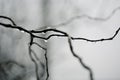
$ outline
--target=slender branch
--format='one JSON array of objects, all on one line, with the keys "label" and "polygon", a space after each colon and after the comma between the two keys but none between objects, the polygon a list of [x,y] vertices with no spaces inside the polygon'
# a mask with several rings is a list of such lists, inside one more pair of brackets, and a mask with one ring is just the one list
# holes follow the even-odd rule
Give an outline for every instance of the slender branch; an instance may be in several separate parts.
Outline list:
[{"label": "slender branch", "polygon": [[0,21],[0,25],[7,28],[11,28],[25,32],[29,34],[31,34],[31,32],[30,31],[23,28],[19,26],[9,24],[1,23]]},{"label": "slender branch", "polygon": [[72,40],[84,40],[90,42],[97,42],[104,41],[113,40],[118,34],[120,30],[120,26],[115,32],[114,35],[108,38],[103,38],[94,40],[85,38],[77,38],[71,37]]},{"label": "slender branch", "polygon": [[36,59],[38,60],[36,61],[40,61],[35,52],[32,48],[31,51]]},{"label": "slender branch", "polygon": [[[46,29],[38,31],[33,30],[29,30],[25,29],[22,27],[16,25],[11,18],[8,18],[3,16],[0,18],[3,18],[7,19],[11,21],[13,25],[9,24],[1,23],[0,21],[0,25],[3,27],[16,29],[21,31],[25,31],[24,32],[29,34],[30,36],[30,40],[29,47],[28,47],[30,59],[32,60],[33,63],[34,61],[36,73],[37,80],[41,80],[40,79],[38,71],[38,65],[35,59],[33,58],[32,54],[32,52],[35,57],[37,60],[37,57],[33,50],[31,48],[32,45],[34,44],[41,48],[45,51],[46,66],[46,70],[47,74],[46,80],[48,80],[49,76],[48,65],[47,50],[47,49],[38,44],[39,43],[34,42],[34,38],[37,38],[45,40],[49,40],[50,38],[55,36],[60,37],[67,37],[68,39],[68,41],[71,52],[75,58],[77,58],[83,67],[87,70],[88,70],[90,78],[90,80],[94,80],[93,75],[92,69],[89,67],[83,62],[81,57],[80,57],[74,52],[72,44],[72,41],[77,40],[81,40],[91,42],[96,42],[105,41],[112,40],[116,37],[120,30],[120,28],[118,28],[113,36],[108,38],[104,38],[93,40],[85,38],[77,37],[79,38],[69,36],[66,32],[60,30],[54,29]],[[59,33],[61,34],[52,34],[45,38],[46,37],[41,37],[36,35],[36,33],[42,34],[43,33],[52,32],[50,31]],[[112,14],[116,12],[116,10],[120,9],[119,8],[115,10],[114,11]]]},{"label": "slender branch", "polygon": [[[114,16],[115,14],[119,9],[120,11],[120,6],[116,8],[108,15],[108,16],[104,18],[96,17],[92,17],[88,15],[84,15],[86,14],[82,15],[74,16],[67,20],[67,21],[54,25],[47,25],[47,26],[54,27],[59,27],[67,25],[71,23],[75,20],[86,18],[90,20],[99,21],[106,21],[112,18],[113,14]],[[45,27],[46,27],[46,26],[45,26]]]},{"label": "slender branch", "polygon": [[[29,34],[34,38],[37,38],[47,40],[53,36],[64,37],[68,37],[66,32],[55,29],[47,29],[39,31],[30,30],[32,31],[30,31],[18,26],[13,26],[9,24],[0,23],[0,25],[4,26],[4,27],[17,29],[21,31],[23,31]],[[95,42],[106,41],[111,40],[115,37],[116,37],[119,31],[120,31],[120,26],[116,31],[114,35],[113,36],[108,38],[104,38],[92,40],[92,39],[83,38],[77,37],[79,38],[71,37],[72,40],[83,40],[91,42]],[[51,31],[56,32],[63,34],[64,35],[54,34],[50,35],[46,38],[34,35],[34,33],[41,33],[45,32],[43,33],[50,32]]]},{"label": "slender branch", "polygon": [[[120,26],[115,32],[113,36],[107,38],[95,39],[94,40],[85,38],[77,37],[78,38],[74,37],[71,37],[72,40],[81,40],[91,42],[99,42],[104,41],[113,40],[118,34],[120,30]],[[68,37],[67,32],[65,35],[55,34],[50,35],[46,38],[44,39],[47,40],[52,37],[54,36],[61,37]],[[61,32],[62,32],[62,31],[61,30]]]},{"label": "slender branch", "polygon": [[46,63],[46,69],[47,75],[46,80],[48,80],[49,76],[48,64],[47,52],[47,48],[45,51],[45,55]]},{"label": "slender branch", "polygon": [[[39,64],[42,66],[42,68],[44,70],[44,68],[45,67],[44,65],[37,56],[35,52],[32,48],[31,51],[33,54],[36,60],[35,60],[38,68],[41,68],[41,67],[38,67]],[[36,70],[37,74],[39,76],[39,79],[40,79],[40,77],[43,77],[43,71],[42,74],[39,74],[39,72],[38,72],[39,70]],[[40,63],[37,63],[37,61]],[[41,76],[39,76],[39,75],[41,75]],[[36,60],[38,60],[36,61]],[[32,44],[33,45],[33,44]],[[46,69],[47,70],[47,69]],[[47,79],[46,80],[47,80]]]},{"label": "slender branch", "polygon": [[93,75],[92,69],[85,64],[80,56],[77,55],[74,51],[71,39],[69,36],[68,39],[69,46],[73,56],[78,59],[82,66],[87,70],[88,70],[90,78],[90,80],[94,80]]},{"label": "slender branch", "polygon": [[61,31],[56,29],[43,29],[45,30],[36,31],[32,30],[29,32],[34,33],[44,33],[52,31],[55,32],[60,33],[66,35],[67,35],[66,32]]},{"label": "slender branch", "polygon": [[39,47],[45,51],[45,55],[46,63],[46,71],[47,75],[46,80],[48,80],[49,76],[48,63],[47,52],[47,48],[42,47],[42,46],[35,42],[32,43],[35,44]]},{"label": "slender branch", "polygon": [[40,80],[38,70],[38,65],[35,59],[33,58],[31,48],[31,46],[30,43],[28,49],[29,47],[28,51],[29,49],[29,54],[30,58],[33,62],[35,64],[35,68],[36,76],[37,80]]},{"label": "slender branch", "polygon": [[41,48],[41,49],[45,50],[47,49],[35,42],[32,42],[32,44],[34,44]]},{"label": "slender branch", "polygon": [[0,18],[6,19],[10,21],[11,21],[12,25],[16,26],[15,22],[10,18],[6,16],[0,16]]}]

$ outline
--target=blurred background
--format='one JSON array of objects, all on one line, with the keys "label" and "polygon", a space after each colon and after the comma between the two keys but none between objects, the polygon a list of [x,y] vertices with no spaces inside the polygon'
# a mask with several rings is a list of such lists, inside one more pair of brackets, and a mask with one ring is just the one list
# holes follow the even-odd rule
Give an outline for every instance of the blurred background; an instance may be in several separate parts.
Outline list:
[{"label": "blurred background", "polygon": [[[40,30],[48,28],[47,27],[51,28],[55,28],[66,32],[71,36],[76,37],[82,37],[90,39],[95,39],[108,38],[114,35],[115,31],[120,27],[119,19],[120,17],[119,12],[120,14],[120,0],[65,0],[0,0],[0,15],[8,16],[9,17],[13,19],[16,23],[16,24],[29,30],[42,29]],[[120,57],[120,41],[120,34],[118,34],[113,40],[109,41],[93,43],[85,41],[72,41],[74,49],[75,52],[82,58],[86,65],[87,65],[93,70],[94,76],[94,80],[120,80]],[[20,75],[22,77],[16,80],[36,80],[35,72],[34,68],[36,67],[34,65],[29,58],[28,51],[29,35],[25,33],[22,33],[18,31],[10,29],[7,29],[0,26],[0,64],[1,64],[8,61],[15,61],[19,63],[20,64],[25,66],[25,70],[14,64],[10,69],[12,71],[9,71],[9,66],[8,68],[6,64],[7,75],[3,74],[2,69],[2,67],[0,67],[0,80],[15,80],[15,77]],[[90,80],[89,77],[88,71],[83,68],[76,58],[73,57],[71,52],[70,51],[68,43],[67,38],[53,37],[46,42],[42,40],[36,40],[37,42],[48,49],[48,54],[47,52],[49,65],[49,73],[50,75],[48,80]],[[44,64],[44,51],[38,48],[34,48],[37,54],[37,55]],[[86,15],[90,17],[92,18],[85,17],[81,18],[78,16],[83,16],[81,15]],[[100,18],[100,20],[96,20],[93,18]],[[46,34],[42,36],[45,36],[50,34]],[[41,80],[45,80],[43,77]],[[0,20],[3,21],[5,20]]]}]

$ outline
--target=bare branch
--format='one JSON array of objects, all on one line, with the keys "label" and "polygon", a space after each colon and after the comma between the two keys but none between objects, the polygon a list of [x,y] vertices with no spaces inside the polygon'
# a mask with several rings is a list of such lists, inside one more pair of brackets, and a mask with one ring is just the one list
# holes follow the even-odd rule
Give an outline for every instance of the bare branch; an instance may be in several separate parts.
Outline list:
[{"label": "bare branch", "polygon": [[85,64],[80,56],[77,55],[74,51],[71,39],[69,36],[68,39],[69,46],[73,56],[78,59],[82,66],[87,70],[88,70],[90,78],[90,80],[94,80],[93,75],[92,69]]},{"label": "bare branch", "polygon": [[85,38],[77,38],[71,37],[72,40],[84,40],[90,42],[96,42],[105,41],[112,40],[116,37],[120,30],[120,26],[116,31],[115,34],[111,37],[107,38],[103,38],[94,40]]},{"label": "bare branch", "polygon": [[35,59],[33,58],[31,49],[31,45],[29,45],[28,49],[29,47],[28,51],[29,49],[29,54],[30,58],[33,62],[35,64],[35,68],[36,76],[37,80],[40,80],[38,70],[38,65]]},{"label": "bare branch", "polygon": [[5,16],[0,16],[0,18],[6,19],[10,21],[11,21],[12,25],[16,26],[15,22],[10,18]]},{"label": "bare branch", "polygon": [[[67,21],[54,25],[47,25],[47,26],[54,27],[59,27],[67,25],[73,22],[74,20],[86,18],[90,20],[99,21],[106,21],[110,19],[110,17],[111,19],[113,15],[119,10],[120,10],[120,7],[118,7],[114,9],[108,16],[104,18],[96,17],[92,17],[88,15],[84,15],[86,14],[82,15],[74,16],[67,20]],[[46,27],[46,26],[45,26],[45,27]]]},{"label": "bare branch", "polygon": [[42,46],[35,42],[32,42],[32,44],[34,44],[41,48],[41,49],[46,50],[46,48],[42,47]]},{"label": "bare branch", "polygon": [[[77,40],[81,40],[91,42],[96,42],[105,41],[112,40],[116,37],[120,30],[120,27],[118,28],[112,37],[107,38],[103,38],[94,40],[85,38],[77,37],[79,38],[69,36],[66,32],[59,30],[55,29],[51,29],[37,30],[29,30],[22,28],[24,27],[17,26],[11,18],[3,16],[0,16],[0,18],[7,19],[11,21],[12,22],[12,26],[11,24],[7,24],[3,23],[0,22],[0,25],[3,27],[9,28],[16,29],[20,31],[22,31],[29,34],[30,36],[30,40],[28,48],[29,52],[29,55],[31,60],[35,65],[36,74],[37,80],[41,80],[40,79],[39,75],[38,70],[39,72],[38,67],[39,67],[36,60],[40,60],[39,59],[34,51],[34,50],[31,49],[32,45],[34,44],[36,45],[45,51],[46,66],[46,70],[47,74],[46,80],[48,80],[49,76],[48,63],[47,52],[47,48],[42,47],[42,46],[35,42],[34,41],[35,37],[36,38],[44,40],[49,40],[50,38],[55,36],[60,37],[64,37],[68,38],[68,42],[69,44],[70,50],[73,56],[78,59],[81,65],[89,72],[90,80],[94,80],[93,76],[93,72],[91,68],[86,65],[82,60],[82,58],[77,55],[73,49],[72,42],[72,41]],[[119,8],[115,9],[111,14],[111,15],[104,19],[98,18],[94,18],[87,16],[80,16],[83,17],[87,17],[88,19],[99,20],[106,20],[110,18],[111,18],[111,17]],[[36,35],[37,33],[41,34],[43,33],[52,32],[50,31],[55,32],[60,34],[52,34],[47,37],[43,37]],[[65,23],[60,24],[60,25],[64,25],[68,24],[73,20],[77,18],[72,18],[74,19],[69,20]],[[33,58],[35,57],[35,59]],[[33,56],[34,54],[34,57]]]},{"label": "bare branch", "polygon": [[47,75],[46,80],[48,80],[49,76],[48,63],[47,53],[47,49],[38,44],[39,43],[33,42],[33,44],[35,44],[39,47],[45,51],[45,55],[46,65],[46,71]]}]

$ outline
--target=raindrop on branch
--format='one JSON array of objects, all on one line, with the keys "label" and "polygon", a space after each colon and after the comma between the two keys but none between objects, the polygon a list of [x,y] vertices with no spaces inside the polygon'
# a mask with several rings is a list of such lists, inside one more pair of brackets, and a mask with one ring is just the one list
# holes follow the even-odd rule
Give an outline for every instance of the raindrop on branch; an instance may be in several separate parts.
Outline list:
[{"label": "raindrop on branch", "polygon": [[51,27],[49,26],[45,29],[51,29]]},{"label": "raindrop on branch", "polygon": [[45,40],[43,41],[47,43],[48,41],[49,40]]},{"label": "raindrop on branch", "polygon": [[40,33],[43,34],[45,34],[45,32]]},{"label": "raindrop on branch", "polygon": [[25,32],[21,30],[22,34],[23,33]]},{"label": "raindrop on branch", "polygon": [[18,29],[16,29],[16,31],[21,31]]}]

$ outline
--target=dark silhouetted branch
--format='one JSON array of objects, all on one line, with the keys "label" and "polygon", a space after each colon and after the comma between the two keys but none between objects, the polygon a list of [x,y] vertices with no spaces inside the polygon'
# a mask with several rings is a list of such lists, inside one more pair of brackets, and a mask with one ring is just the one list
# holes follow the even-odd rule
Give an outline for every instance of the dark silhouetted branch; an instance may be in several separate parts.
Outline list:
[{"label": "dark silhouetted branch", "polygon": [[46,71],[47,75],[46,80],[48,80],[49,76],[48,66],[48,62],[47,53],[47,48],[42,47],[42,46],[35,42],[32,43],[35,44],[39,47],[45,51],[45,55],[46,63]]},{"label": "dark silhouetted branch", "polygon": [[[91,68],[84,63],[81,57],[78,56],[75,52],[73,48],[72,41],[79,40],[81,40],[91,42],[96,42],[105,41],[112,40],[116,37],[120,30],[120,28],[118,28],[113,36],[108,38],[103,38],[94,40],[85,38],[82,38],[78,37],[78,38],[70,36],[70,35],[63,31],[55,29],[51,29],[37,30],[28,30],[22,27],[16,25],[12,19],[4,16],[1,16],[0,18],[4,18],[10,20],[12,22],[12,26],[11,24],[7,24],[3,23],[0,22],[0,25],[3,27],[15,29],[29,34],[30,36],[30,41],[28,46],[29,54],[31,61],[34,62],[35,66],[36,74],[37,80],[40,80],[39,71],[38,73],[39,69],[38,66],[39,68],[39,66],[37,62],[38,60],[39,62],[39,60],[35,52],[33,52],[35,51],[31,49],[32,45],[36,44],[34,45],[36,45],[45,51],[46,66],[46,70],[47,74],[46,80],[48,80],[49,76],[48,63],[47,52],[47,48],[42,47],[41,45],[35,42],[34,41],[35,37],[36,38],[44,40],[49,40],[50,38],[55,36],[60,37],[64,37],[68,38],[68,42],[69,44],[70,50],[73,56],[78,59],[80,63],[84,68],[85,69],[89,72],[90,80],[94,80],[93,76],[93,72]],[[40,34],[44,33],[46,34],[48,32],[55,32],[60,34],[52,34],[46,37],[42,37],[37,35],[35,35],[39,33]],[[111,13],[113,14],[117,11],[116,10],[120,9],[119,8],[115,10]],[[72,21],[68,21],[67,23],[64,23],[65,26],[65,24],[68,24]],[[91,19],[93,19],[87,16],[86,17]],[[108,19],[112,16],[107,17],[109,18],[105,18]],[[62,26],[64,24],[61,24]]]},{"label": "dark silhouetted branch", "polygon": [[35,64],[35,68],[36,76],[37,80],[40,80],[38,70],[39,72],[38,67],[38,65],[36,60],[33,58],[32,54],[31,45],[29,45],[28,49],[29,47],[28,51],[29,49],[29,54],[30,58],[33,62]]},{"label": "dark silhouetted branch", "polygon": [[77,58],[83,67],[87,70],[88,70],[90,76],[90,80],[95,80],[93,78],[93,74],[92,69],[85,64],[80,56],[77,55],[74,51],[71,39],[71,37],[68,37],[68,40],[69,46],[73,56]]},{"label": "dark silhouetted branch", "polygon": [[12,24],[12,25],[16,26],[15,22],[10,18],[6,16],[0,16],[0,18],[6,19],[10,21]]}]

